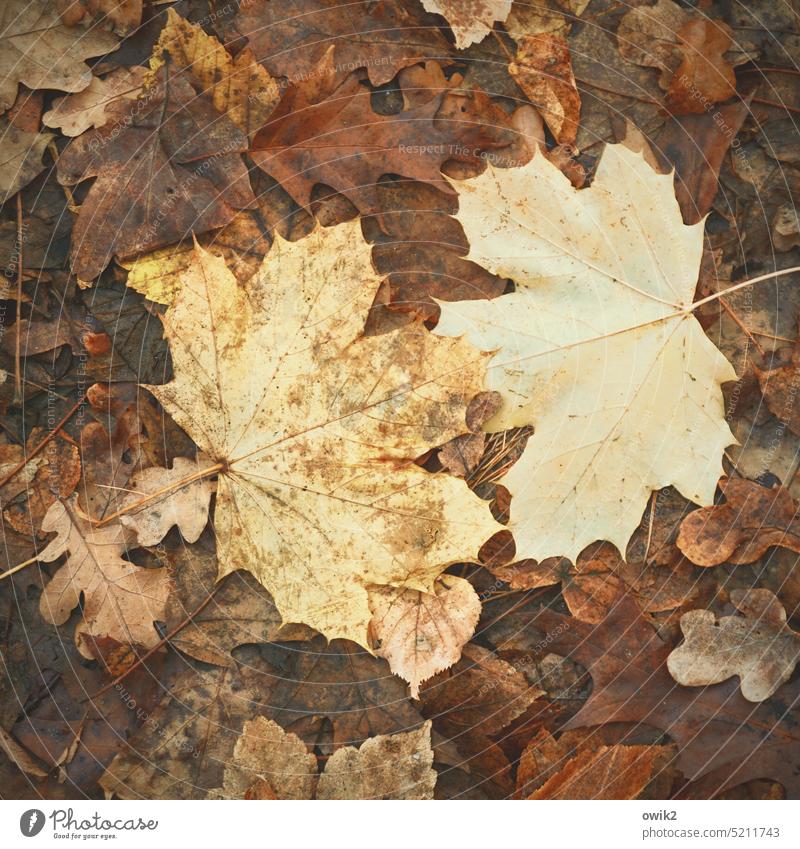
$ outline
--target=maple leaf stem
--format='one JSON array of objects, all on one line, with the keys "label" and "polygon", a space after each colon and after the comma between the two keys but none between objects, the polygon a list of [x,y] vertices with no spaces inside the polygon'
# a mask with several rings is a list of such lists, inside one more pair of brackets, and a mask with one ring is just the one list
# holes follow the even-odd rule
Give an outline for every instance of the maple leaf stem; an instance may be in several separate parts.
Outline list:
[{"label": "maple leaf stem", "polygon": [[225,469],[225,464],[219,463],[192,474],[156,491],[133,503],[99,520],[91,519],[92,524],[97,528],[104,527],[123,515],[136,511],[145,505],[164,496],[172,493],[192,483],[215,475]]},{"label": "maple leaf stem", "polygon": [[800,266],[774,271],[739,283],[724,290],[715,293],[707,297],[693,303],[687,312],[691,312],[704,305],[724,297],[734,292],[746,287],[762,281],[783,276],[792,273],[800,272]]}]

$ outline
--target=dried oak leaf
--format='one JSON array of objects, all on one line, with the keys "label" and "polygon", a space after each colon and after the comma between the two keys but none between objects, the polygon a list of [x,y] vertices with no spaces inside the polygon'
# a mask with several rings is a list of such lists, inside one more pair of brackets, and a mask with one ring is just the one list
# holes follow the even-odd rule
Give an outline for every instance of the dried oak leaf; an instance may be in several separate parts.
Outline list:
[{"label": "dried oak leaf", "polygon": [[10,124],[6,116],[1,116],[0,121],[0,138],[3,142],[3,157],[0,163],[0,203],[4,203],[11,197],[33,180],[44,168],[42,160],[46,147],[53,137],[51,133],[35,133],[23,131]]},{"label": "dried oak leaf", "polygon": [[675,170],[675,191],[686,225],[700,222],[711,208],[717,193],[719,173],[724,159],[741,126],[750,113],[749,98],[734,103],[722,105],[712,111],[669,117],[655,137],[654,146],[657,150],[662,169],[666,172]]},{"label": "dried oak leaf", "polygon": [[320,61],[333,49],[330,60],[337,79],[342,79],[355,69],[366,68],[371,83],[377,87],[390,82],[401,69],[431,58],[445,57],[452,51],[451,46],[435,24],[435,19],[422,15],[399,0],[291,0],[254,0],[240,6],[235,23],[239,33],[245,36],[258,61],[275,76],[288,78],[290,82],[306,80],[317,75]]},{"label": "dried oak leaf", "polygon": [[[221,795],[232,799],[251,798],[355,800],[360,799],[432,799],[437,774],[431,767],[433,761],[430,721],[413,731],[378,736],[365,741],[359,748],[345,747],[338,750],[329,759],[322,773],[318,777],[316,758],[296,735],[284,731],[280,726],[264,717],[260,716],[245,723],[242,733],[234,748],[232,763],[226,767]],[[263,796],[266,787],[272,791],[271,795]]]},{"label": "dried oak leaf", "polygon": [[0,11],[0,111],[5,111],[14,103],[20,82],[30,89],[53,89],[70,92],[79,92],[89,85],[93,76],[84,60],[110,52],[118,45],[118,38],[98,28],[87,29],[63,25],[51,0],[5,0]]},{"label": "dried oak leaf", "polygon": [[114,256],[127,257],[178,241],[192,233],[200,233],[229,223],[237,210],[248,206],[255,201],[240,153],[247,149],[247,137],[227,117],[221,116],[204,97],[198,96],[183,76],[169,77],[169,62],[160,69],[151,86],[136,101],[116,103],[114,120],[73,140],[58,159],[58,177],[60,184],[70,186],[95,177],[73,230],[71,258],[73,271],[81,280],[95,279]]},{"label": "dried oak leaf", "polygon": [[[482,350],[493,353],[484,389],[500,391],[504,403],[483,429],[493,432],[531,424],[535,429],[521,457],[500,481],[512,495],[510,524],[519,557],[541,561],[556,555],[574,560],[589,543],[607,539],[623,553],[653,491],[673,484],[686,498],[701,504],[712,504],[724,448],[735,441],[725,419],[721,383],[735,379],[733,368],[707,337],[691,310],[703,246],[703,225],[684,226],[669,175],[657,175],[641,156],[622,145],[607,145],[590,188],[576,192],[564,175],[539,152],[523,169],[489,169],[478,178],[458,183],[461,221],[471,245],[469,257],[496,273],[516,280],[517,291],[492,301],[444,302],[436,335],[465,337]],[[558,214],[542,216],[539,210],[556,206]]]},{"label": "dried oak leaf", "polygon": [[57,536],[38,556],[42,562],[51,562],[66,553],[68,558],[44,589],[40,601],[40,612],[45,620],[54,624],[64,624],[84,596],[83,617],[76,627],[74,640],[85,657],[93,657],[81,636],[109,636],[121,642],[150,648],[159,642],[160,637],[153,625],[154,620],[163,620],[171,585],[166,569],[144,569],[125,559],[130,542],[124,528],[118,522],[102,528],[96,528],[79,515],[75,498],[69,501],[53,503],[40,526],[43,532],[56,532]]},{"label": "dried oak leaf", "polygon": [[133,480],[133,489],[119,501],[122,510],[140,503],[144,493],[167,490],[160,498],[148,501],[120,518],[129,520],[126,525],[117,520],[101,527],[94,524],[79,507],[77,497],[53,503],[42,521],[41,530],[58,534],[38,556],[43,562],[52,562],[65,553],[68,559],[45,587],[40,600],[40,613],[49,623],[64,624],[83,596],[82,617],[75,630],[76,644],[85,656],[92,657],[83,636],[111,637],[121,643],[149,648],[157,644],[160,638],[152,623],[166,618],[166,606],[172,586],[167,570],[143,568],[124,558],[133,547],[157,544],[174,524],[188,542],[195,542],[206,524],[212,487],[207,481],[196,479],[180,489],[173,489],[177,477],[191,478],[204,470],[203,464],[181,459],[170,469],[147,469]]},{"label": "dried oak leaf", "polygon": [[550,34],[524,36],[519,40],[514,60],[509,66],[509,72],[529,99],[540,111],[548,127],[559,144],[574,145],[576,140],[581,108],[581,101],[572,67],[569,46],[562,36]]},{"label": "dried oak leaf", "polygon": [[724,59],[724,55],[731,47],[733,42],[730,28],[724,23],[707,19],[693,19],[686,22],[676,34],[683,57],[671,80],[666,96],[666,106],[674,114],[696,113],[701,114],[708,112],[708,104],[726,101],[736,94],[736,79],[732,65]]},{"label": "dried oak leaf", "polygon": [[143,7],[143,0],[56,0],[55,5],[63,22],[68,25],[73,25],[79,23],[90,25],[92,30],[97,29],[96,23],[110,23],[119,35],[124,36],[129,34],[138,27],[141,22]]},{"label": "dried oak leaf", "polygon": [[457,49],[464,49],[481,40],[492,30],[495,23],[503,23],[511,12],[512,0],[421,0],[423,7],[429,12],[441,15],[446,19],[454,34]]},{"label": "dried oak leaf", "polygon": [[771,778],[782,782],[788,794],[795,795],[800,791],[799,725],[795,708],[800,702],[800,684],[786,684],[776,696],[756,707],[739,694],[735,680],[699,689],[677,687],[665,664],[672,647],[662,641],[633,600],[624,597],[613,605],[602,623],[590,625],[543,608],[534,623],[547,632],[549,648],[586,666],[594,682],[591,696],[579,712],[566,723],[566,730],[612,723],[634,723],[660,729],[678,745],[677,766],[688,781],[713,794],[753,778]]},{"label": "dried oak leaf", "polygon": [[458,89],[460,77],[446,79],[438,63],[431,61],[422,66],[402,71],[398,78],[405,105],[397,114],[383,115],[372,110],[371,94],[359,73],[352,74],[334,91],[319,103],[308,103],[307,86],[298,84],[288,90],[268,123],[253,139],[252,161],[281,184],[300,206],[309,209],[315,184],[323,184],[343,194],[362,213],[381,213],[377,182],[383,174],[392,174],[434,184],[439,190],[453,192],[439,170],[448,159],[480,164],[480,152],[511,145],[515,134],[503,124],[486,125],[485,112],[493,107],[487,95],[481,91],[463,92]]},{"label": "dried oak leaf", "polygon": [[[142,501],[142,509],[131,511],[120,517],[121,524],[134,534],[140,547],[157,545],[173,526],[178,526],[185,541],[195,542],[200,536],[208,520],[208,506],[215,486],[207,479],[196,479],[187,485],[176,488],[182,481],[191,480],[204,472],[204,464],[177,456],[174,461],[171,469],[156,467],[147,468],[135,474],[128,483],[127,494],[121,505],[123,509]],[[158,493],[165,493],[160,497],[154,498]]]},{"label": "dried oak leaf", "polygon": [[786,611],[773,593],[766,589],[732,590],[731,601],[742,614],[717,618],[712,610],[693,610],[682,615],[680,622],[685,641],[668,656],[667,663],[670,674],[680,685],[693,687],[719,683],[733,676],[740,677],[742,695],[750,702],[760,702],[772,696],[791,676],[800,655],[800,637],[786,623]]},{"label": "dried oak leaf", "polygon": [[[81,472],[80,456],[77,446],[59,436],[48,443],[38,456],[31,458],[12,480],[0,489],[4,517],[11,527],[18,532],[32,537],[36,536],[44,516],[55,500],[66,498],[73,492],[79,481]],[[25,447],[13,445],[0,445],[0,478],[32,452],[41,442],[45,435],[41,428],[32,428]]]},{"label": "dried oak leaf", "polygon": [[670,0],[659,0],[654,6],[642,6],[632,9],[623,16],[617,31],[620,55],[637,64],[656,68],[661,72],[659,82],[663,90],[667,92],[667,105],[677,114],[707,112],[710,104],[726,100],[736,94],[733,67],[748,61],[751,57],[738,45],[732,50],[731,30],[724,22],[693,15]]},{"label": "dried oak leaf", "polygon": [[388,661],[393,672],[409,682],[411,698],[419,698],[419,684],[458,661],[463,645],[472,637],[481,612],[480,598],[467,580],[445,574],[435,582],[433,593],[425,593],[417,590],[383,587],[370,592],[370,607],[373,614],[371,625],[375,653]]},{"label": "dried oak leaf", "polygon": [[56,99],[48,112],[44,113],[42,120],[46,126],[59,129],[66,136],[75,137],[92,128],[98,129],[113,118],[119,100],[136,100],[140,95],[146,71],[141,66],[132,68],[118,68],[103,78],[93,76],[89,85],[81,92]]},{"label": "dried oak leaf", "polygon": [[682,522],[677,541],[678,547],[691,562],[699,566],[712,567],[726,562],[737,565],[755,562],[770,546],[780,546],[800,553],[800,526],[796,521],[797,507],[789,491],[779,486],[770,489],[743,478],[723,478],[719,483],[726,502],[692,511]]},{"label": "dried oak leaf", "polygon": [[453,216],[457,209],[457,196],[442,193],[433,185],[416,181],[398,180],[384,180],[377,186],[380,214],[363,219],[364,234],[374,244],[373,259],[379,272],[388,275],[385,284],[388,310],[418,316],[429,321],[438,319],[440,309],[437,301],[496,297],[503,293],[507,282],[465,259],[469,246],[461,226]]},{"label": "dried oak leaf", "polygon": [[414,457],[464,431],[466,406],[479,389],[485,357],[460,340],[442,344],[419,324],[379,337],[362,337],[363,323],[379,283],[357,221],[319,230],[296,244],[277,238],[259,274],[242,287],[221,260],[198,247],[191,268],[182,276],[180,290],[163,320],[177,377],[168,385],[147,387],[205,454],[224,466],[218,481],[215,521],[220,577],[241,568],[251,571],[271,593],[285,623],[304,623],[330,638],[343,637],[367,646],[370,584],[432,592],[436,577],[450,564],[470,557],[497,528],[486,507],[457,479],[429,474],[413,463]]},{"label": "dried oak leaf", "polygon": [[793,434],[800,436],[800,405],[796,400],[796,388],[800,375],[800,348],[793,346],[787,358],[781,360],[777,357],[769,364],[773,367],[762,369],[753,363],[753,367],[762,393],[770,412],[786,425]]},{"label": "dried oak leaf", "polygon": [[164,52],[169,54],[178,72],[186,71],[190,82],[198,92],[209,95],[215,107],[250,137],[262,127],[280,99],[279,87],[266,69],[257,63],[251,50],[243,49],[233,58],[216,38],[205,33],[201,27],[186,20],[171,8],[167,11],[167,21],[154,48],[151,66],[157,68],[163,61]]}]

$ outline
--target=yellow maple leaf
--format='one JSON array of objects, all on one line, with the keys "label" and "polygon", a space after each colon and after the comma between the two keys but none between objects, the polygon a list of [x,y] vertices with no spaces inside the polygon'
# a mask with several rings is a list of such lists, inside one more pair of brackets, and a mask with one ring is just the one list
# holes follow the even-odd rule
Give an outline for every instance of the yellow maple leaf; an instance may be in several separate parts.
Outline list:
[{"label": "yellow maple leaf", "polygon": [[378,337],[363,337],[364,322],[380,281],[371,264],[371,253],[356,221],[328,229],[319,228],[297,244],[277,239],[258,274],[241,286],[222,260],[198,247],[163,322],[177,375],[168,385],[147,387],[208,456],[220,465],[215,520],[220,577],[239,568],[251,571],[272,594],[284,621],[307,624],[331,638],[343,637],[367,646],[370,587],[397,587],[433,592],[435,580],[450,563],[473,558],[482,543],[501,527],[461,479],[427,473],[412,461],[427,450],[467,430],[464,411],[481,386],[487,356],[461,340],[441,340],[418,323]]}]

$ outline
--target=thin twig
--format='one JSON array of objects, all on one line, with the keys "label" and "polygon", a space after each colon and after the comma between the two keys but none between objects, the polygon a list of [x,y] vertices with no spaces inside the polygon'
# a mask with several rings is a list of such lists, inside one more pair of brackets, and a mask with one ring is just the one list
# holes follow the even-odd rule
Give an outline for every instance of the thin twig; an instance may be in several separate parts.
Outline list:
[{"label": "thin twig", "polygon": [[143,664],[157,651],[161,648],[173,638],[201,612],[211,601],[218,589],[220,585],[218,584],[196,609],[186,616],[187,617],[168,633],[154,646],[149,651],[139,658],[124,672],[108,684],[92,695],[86,697],[83,701],[94,700],[116,686],[137,668]]},{"label": "thin twig", "polygon": [[0,580],[7,578],[20,571],[30,565],[38,561],[38,556],[35,556],[0,574]]},{"label": "thin twig", "polygon": [[15,380],[14,403],[17,404],[21,403],[23,397],[21,375],[21,320],[22,298],[22,288],[24,261],[23,238],[24,234],[23,219],[22,196],[20,191],[16,195],[17,211],[17,257],[18,261],[17,274],[16,332],[15,347]]},{"label": "thin twig", "polygon": [[754,336],[750,330],[740,318],[736,312],[732,308],[723,298],[720,298],[720,303],[723,308],[745,334],[757,350],[761,356],[765,356],[766,353],[763,347]]}]

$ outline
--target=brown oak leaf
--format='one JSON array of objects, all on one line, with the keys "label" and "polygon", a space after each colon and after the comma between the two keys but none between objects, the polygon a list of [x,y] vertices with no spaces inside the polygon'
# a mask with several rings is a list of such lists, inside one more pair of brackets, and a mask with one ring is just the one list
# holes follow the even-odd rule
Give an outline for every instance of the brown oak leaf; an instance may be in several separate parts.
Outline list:
[{"label": "brown oak leaf", "polygon": [[247,149],[247,137],[228,118],[219,115],[209,101],[199,96],[182,76],[169,77],[169,62],[160,69],[154,82],[136,101],[120,103],[113,120],[74,139],[58,159],[58,178],[61,185],[71,186],[96,177],[82,206],[73,231],[71,258],[73,271],[83,280],[95,279],[114,256],[127,257],[181,240],[192,232],[199,233],[227,224],[239,209],[252,205],[254,197],[240,153]]},{"label": "brown oak leaf", "polygon": [[699,566],[712,567],[726,562],[736,565],[751,563],[758,559],[770,546],[780,546],[800,553],[800,525],[796,522],[797,507],[789,491],[777,485],[771,489],[742,478],[722,478],[720,485],[725,502],[693,511],[682,522],[677,541],[678,546],[688,559]]}]

